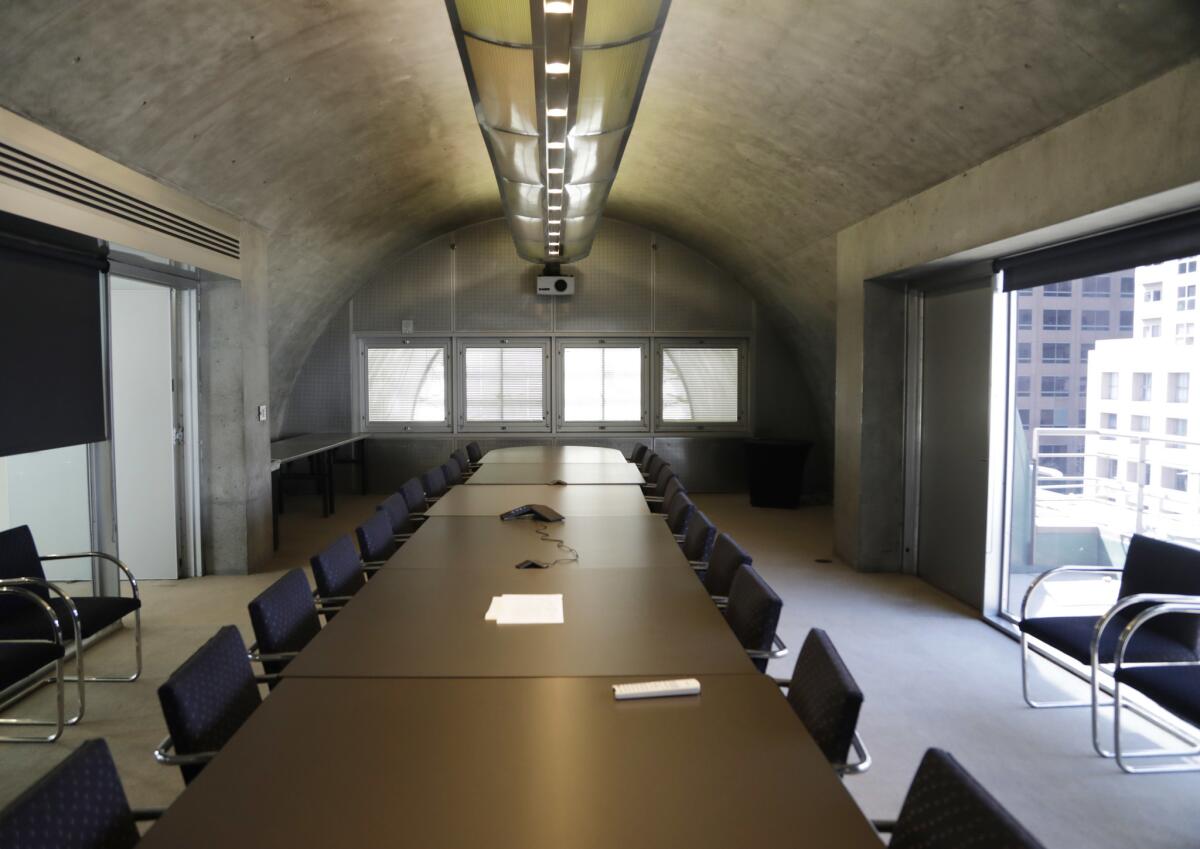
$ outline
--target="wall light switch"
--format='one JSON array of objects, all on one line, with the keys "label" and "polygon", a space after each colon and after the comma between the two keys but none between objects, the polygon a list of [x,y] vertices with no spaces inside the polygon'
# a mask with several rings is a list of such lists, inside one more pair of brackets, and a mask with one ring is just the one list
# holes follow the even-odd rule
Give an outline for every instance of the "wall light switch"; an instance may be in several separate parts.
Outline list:
[{"label": "wall light switch", "polygon": [[257,411],[257,415],[258,421],[263,422],[267,422],[267,405],[263,404],[258,406]]},{"label": "wall light switch", "polygon": [[414,323],[412,319],[402,320],[402,325],[401,329],[403,334],[409,334],[413,333],[413,329]]}]

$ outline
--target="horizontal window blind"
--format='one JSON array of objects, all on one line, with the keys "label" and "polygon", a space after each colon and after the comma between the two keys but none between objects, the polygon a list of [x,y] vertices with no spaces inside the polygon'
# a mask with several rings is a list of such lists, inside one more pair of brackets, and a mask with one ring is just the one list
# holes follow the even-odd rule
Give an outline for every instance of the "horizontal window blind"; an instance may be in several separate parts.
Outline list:
[{"label": "horizontal window blind", "polygon": [[465,418],[469,422],[539,422],[545,419],[544,393],[544,349],[540,347],[506,347],[467,347],[464,351]]},{"label": "horizontal window blind", "polygon": [[368,416],[371,422],[440,422],[446,420],[445,348],[399,348],[369,348],[366,353],[367,367]]},{"label": "horizontal window blind", "polygon": [[567,422],[636,422],[642,419],[642,349],[637,347],[565,347],[563,351],[563,419]]},{"label": "horizontal window blind", "polygon": [[697,423],[737,423],[739,408],[739,348],[681,347],[677,348],[663,347],[662,352],[662,418],[664,422]]}]

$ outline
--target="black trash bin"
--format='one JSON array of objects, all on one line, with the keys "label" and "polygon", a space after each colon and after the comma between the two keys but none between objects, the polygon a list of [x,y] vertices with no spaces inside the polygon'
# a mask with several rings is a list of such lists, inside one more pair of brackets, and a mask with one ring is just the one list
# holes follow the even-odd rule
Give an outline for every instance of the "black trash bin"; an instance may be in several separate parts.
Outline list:
[{"label": "black trash bin", "polygon": [[756,507],[795,508],[800,505],[804,467],[812,445],[810,441],[779,439],[752,439],[745,442],[748,485],[751,505]]}]

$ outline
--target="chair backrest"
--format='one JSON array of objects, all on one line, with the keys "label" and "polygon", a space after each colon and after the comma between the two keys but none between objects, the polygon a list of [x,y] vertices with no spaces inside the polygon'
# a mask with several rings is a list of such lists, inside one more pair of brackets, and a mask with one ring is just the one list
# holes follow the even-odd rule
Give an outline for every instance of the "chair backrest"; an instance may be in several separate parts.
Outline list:
[{"label": "chair backrest", "polygon": [[676,474],[669,479],[663,493],[661,502],[655,505],[656,512],[669,513],[674,497],[679,493],[687,492]]},{"label": "chair backrest", "polygon": [[[286,573],[251,601],[248,606],[249,615],[259,651],[265,654],[301,651],[321,629],[320,622],[304,570],[297,568]],[[270,674],[278,674],[286,667],[288,660],[263,661],[263,669]],[[275,681],[268,684],[273,688]]]},{"label": "chair backrest", "polygon": [[483,453],[478,443],[473,441],[466,445],[466,452],[471,463],[477,463],[482,459]]},{"label": "chair backrest", "polygon": [[[1120,590],[1121,598],[1140,593],[1158,593],[1200,596],[1200,550],[1140,535],[1134,535],[1127,550]],[[1196,650],[1200,650],[1200,617],[1184,615],[1164,615],[1148,622],[1146,627],[1168,636]],[[1139,605],[1127,609],[1130,619],[1143,608]]]},{"label": "chair backrest", "polygon": [[636,464],[640,464],[649,449],[644,443],[638,443],[635,447],[630,457],[630,462]]},{"label": "chair backrest", "polygon": [[[0,532],[0,580],[26,577],[45,580],[45,573],[31,531],[27,525],[22,525]],[[28,603],[14,598],[0,598],[0,620],[5,619],[10,610],[14,615],[28,607]],[[24,587],[44,600],[49,600],[49,593],[45,588],[34,585]]]},{"label": "chair backrest", "polygon": [[667,512],[667,524],[672,534],[686,534],[691,520],[696,510],[695,505],[686,494],[681,492],[672,500],[670,508]]},{"label": "chair backrest", "polygon": [[739,568],[744,565],[751,565],[753,559],[726,533],[721,533],[716,537],[708,559],[708,567],[704,576],[704,585],[709,594],[715,596],[728,596],[734,579]]},{"label": "chair backrest", "polygon": [[[744,565],[737,572],[729,592],[726,617],[735,635],[747,651],[771,651],[782,606],[782,600],[757,573],[752,566]],[[759,670],[765,672],[767,664],[767,658],[754,658],[754,664]]]},{"label": "chair backrest", "polygon": [[447,487],[458,485],[462,483],[462,470],[455,458],[451,456],[446,463],[443,463],[441,468]]},{"label": "chair backrest", "polygon": [[931,748],[925,754],[908,791],[889,844],[890,849],[958,849],[969,844],[972,849],[1042,849],[1043,845],[1018,822],[946,751]]},{"label": "chair backrest", "polygon": [[689,520],[682,547],[687,559],[691,561],[708,561],[716,535],[716,528],[702,511],[697,509]]},{"label": "chair backrest", "polygon": [[7,806],[0,814],[0,846],[24,849],[128,849],[138,843],[139,833],[107,743],[99,738],[86,741]]},{"label": "chair backrest", "polygon": [[646,474],[650,480],[656,480],[658,473],[662,466],[666,464],[666,460],[660,455],[654,453],[650,458],[645,469]]},{"label": "chair backrest", "polygon": [[[178,754],[192,754],[219,750],[262,702],[260,693],[238,629],[232,625],[222,627],[157,689],[167,728]],[[185,782],[190,782],[203,769],[203,764],[180,766]]]},{"label": "chair backrest", "polygon": [[403,498],[410,512],[423,512],[427,506],[425,489],[421,481],[417,477],[412,477],[404,483],[399,491]]},{"label": "chair backrest", "polygon": [[640,469],[644,472],[648,471],[650,464],[657,455],[653,450],[648,450],[643,456],[641,460],[638,464]]},{"label": "chair backrest", "polygon": [[452,451],[452,456],[458,463],[461,469],[465,472],[470,469],[471,462],[466,451],[460,448],[459,448]]},{"label": "chair backrest", "polygon": [[426,495],[432,497],[437,497],[443,495],[447,489],[446,479],[441,466],[436,466],[423,473],[422,478],[422,482]]},{"label": "chair backrest", "polygon": [[377,507],[377,511],[381,511],[387,514],[390,521],[393,534],[404,532],[407,528],[410,510],[403,494],[398,492],[390,495]]},{"label": "chair backrest", "polygon": [[362,559],[369,562],[386,560],[396,551],[397,547],[393,535],[391,521],[387,513],[383,511],[377,511],[356,528],[356,535]]},{"label": "chair backrest", "polygon": [[863,699],[863,695],[825,631],[813,627],[807,636],[797,658],[786,699],[832,765],[847,763]]},{"label": "chair backrest", "polygon": [[[349,536],[343,535],[335,540],[330,546],[310,559],[318,594],[321,598],[345,597],[352,596],[365,585],[360,556]],[[327,622],[337,614],[335,610],[327,610],[324,615]]]},{"label": "chair backrest", "polygon": [[661,497],[665,495],[666,487],[669,481],[677,477],[669,464],[663,464],[659,469],[659,471],[655,479],[651,494],[655,496]]}]

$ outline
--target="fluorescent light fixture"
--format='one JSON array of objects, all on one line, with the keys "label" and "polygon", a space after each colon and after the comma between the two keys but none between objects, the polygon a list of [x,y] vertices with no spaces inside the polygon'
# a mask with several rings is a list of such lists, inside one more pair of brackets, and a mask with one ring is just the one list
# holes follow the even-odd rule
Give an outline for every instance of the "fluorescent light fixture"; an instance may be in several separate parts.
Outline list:
[{"label": "fluorescent light fixture", "polygon": [[548,174],[555,175],[563,174],[565,169],[552,167],[547,169]]},{"label": "fluorescent light fixture", "polygon": [[550,194],[562,194],[564,189],[560,188],[550,188],[546,190]]},{"label": "fluorescent light fixture", "polygon": [[568,113],[567,108],[552,108],[547,109],[546,113],[547,117],[553,118],[566,117]]},{"label": "fluorescent light fixture", "polygon": [[569,62],[547,62],[545,66],[546,73],[552,75],[564,75],[570,73],[570,66]]},{"label": "fluorescent light fixture", "polygon": [[565,142],[559,141],[552,141],[547,143],[547,149],[554,150],[560,150],[565,148]]},{"label": "fluorescent light fixture", "polygon": [[573,11],[573,3],[562,0],[549,0],[544,5],[544,10],[546,14],[571,14]]},{"label": "fluorescent light fixture", "polygon": [[563,208],[562,207],[561,205],[550,205],[552,206],[548,206],[548,210],[551,211],[559,211]]}]

